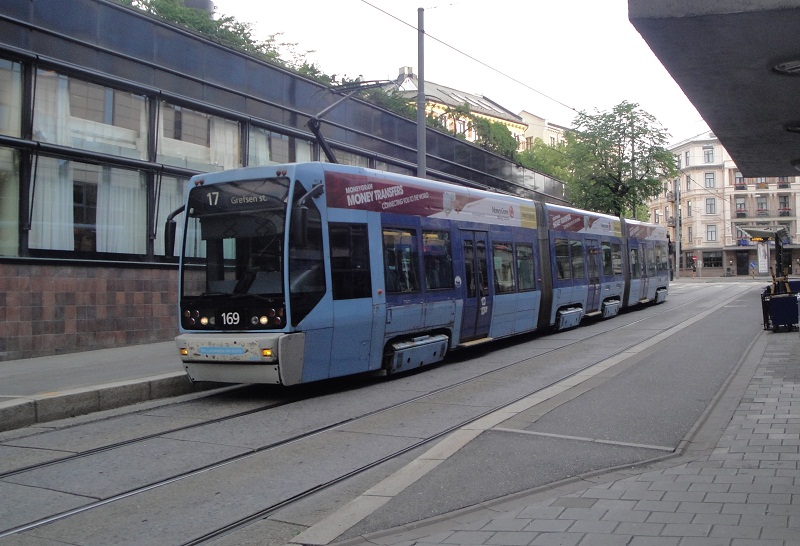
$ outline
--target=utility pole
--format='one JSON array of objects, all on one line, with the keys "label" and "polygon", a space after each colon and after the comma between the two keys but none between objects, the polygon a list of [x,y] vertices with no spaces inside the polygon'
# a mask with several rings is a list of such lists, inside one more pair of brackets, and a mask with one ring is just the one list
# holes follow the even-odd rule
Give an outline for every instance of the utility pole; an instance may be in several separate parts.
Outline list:
[{"label": "utility pole", "polygon": [[675,188],[674,195],[675,201],[674,205],[675,217],[675,241],[674,245],[675,249],[675,271],[674,278],[679,278],[680,274],[681,232],[682,234],[681,225],[680,190],[680,176],[675,181]]},{"label": "utility pole", "polygon": [[424,53],[424,8],[418,8],[418,80],[417,109],[417,176],[421,178],[426,178],[426,121],[425,100]]}]

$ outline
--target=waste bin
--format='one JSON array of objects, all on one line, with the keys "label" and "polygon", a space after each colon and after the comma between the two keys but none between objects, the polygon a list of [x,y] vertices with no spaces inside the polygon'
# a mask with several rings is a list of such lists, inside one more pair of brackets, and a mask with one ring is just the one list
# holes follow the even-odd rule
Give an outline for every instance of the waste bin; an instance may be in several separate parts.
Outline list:
[{"label": "waste bin", "polygon": [[764,329],[771,329],[776,333],[782,328],[786,328],[789,332],[798,326],[798,318],[800,315],[800,298],[798,294],[794,293],[789,293],[775,294],[771,292],[771,287],[767,287],[762,294],[762,311],[764,322]]}]

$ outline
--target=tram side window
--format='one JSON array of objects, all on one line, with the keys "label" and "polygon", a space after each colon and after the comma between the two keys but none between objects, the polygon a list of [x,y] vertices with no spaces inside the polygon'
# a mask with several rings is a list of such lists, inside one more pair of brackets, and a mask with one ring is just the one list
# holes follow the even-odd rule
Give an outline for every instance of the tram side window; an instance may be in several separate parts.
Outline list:
[{"label": "tram side window", "polygon": [[498,294],[514,292],[513,249],[511,243],[503,243],[495,242],[493,246],[494,281],[495,285],[495,292]]},{"label": "tram side window", "polygon": [[611,261],[613,273],[615,275],[622,275],[623,273],[622,248],[620,243],[612,243],[611,248]]},{"label": "tram side window", "polygon": [[452,247],[449,232],[423,231],[423,258],[425,278],[425,285],[427,290],[446,289],[452,289],[454,285]]},{"label": "tram side window", "polygon": [[555,238],[555,259],[557,279],[560,280],[567,280],[572,278],[572,269],[570,264],[569,241],[565,239]]},{"label": "tram side window", "polygon": [[517,279],[519,291],[527,291],[535,289],[535,276],[533,260],[533,247],[529,244],[516,244],[516,251]]},{"label": "tram side window", "polygon": [[585,279],[585,262],[583,252],[583,245],[581,241],[571,240],[569,242],[571,250],[572,260],[572,273],[574,279]]},{"label": "tram side window", "polygon": [[641,266],[639,258],[639,253],[638,249],[630,249],[630,261],[631,279],[637,279],[641,277]]},{"label": "tram side window", "polygon": [[367,233],[366,225],[336,224],[332,222],[329,227],[331,273],[332,281],[332,295],[334,300],[362,298],[370,297],[372,292]]},{"label": "tram side window", "polygon": [[385,228],[383,234],[385,281],[387,293],[400,293],[415,292],[420,290],[419,270],[419,257],[416,233],[412,230],[404,229]]},{"label": "tram side window", "polygon": [[610,242],[603,241],[601,244],[602,266],[602,271],[604,276],[612,276],[614,273],[613,254]]},{"label": "tram side window", "polygon": [[664,271],[669,270],[669,266],[668,251],[666,245],[661,244],[656,247],[656,256],[657,266],[659,270]]}]

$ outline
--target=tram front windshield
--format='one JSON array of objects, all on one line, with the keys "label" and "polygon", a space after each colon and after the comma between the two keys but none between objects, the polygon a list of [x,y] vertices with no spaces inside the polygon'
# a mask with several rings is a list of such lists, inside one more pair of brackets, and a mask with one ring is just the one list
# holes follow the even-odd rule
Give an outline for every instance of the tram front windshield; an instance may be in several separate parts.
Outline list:
[{"label": "tram front windshield", "polygon": [[182,297],[249,295],[269,296],[281,298],[283,294],[283,250],[289,188],[289,179],[284,177],[239,181],[194,187],[189,194],[185,240],[183,250]]}]

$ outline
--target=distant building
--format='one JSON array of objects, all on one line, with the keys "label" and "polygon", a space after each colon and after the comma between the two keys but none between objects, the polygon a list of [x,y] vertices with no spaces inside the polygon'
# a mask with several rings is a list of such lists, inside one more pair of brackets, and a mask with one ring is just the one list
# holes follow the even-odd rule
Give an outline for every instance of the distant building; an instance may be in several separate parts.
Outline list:
[{"label": "distant building", "polygon": [[[424,85],[426,108],[426,113],[442,121],[447,130],[455,134],[462,134],[468,141],[473,142],[478,138],[468,119],[452,115],[452,109],[466,105],[474,115],[506,126],[511,134],[521,146],[525,141],[524,136],[527,129],[527,125],[521,116],[513,113],[485,96],[466,92],[425,80]],[[398,78],[399,84],[395,84],[400,91],[411,100],[417,98],[419,81],[417,76],[411,67],[402,67]]]},{"label": "distant building", "polygon": [[774,263],[774,243],[753,242],[744,228],[785,228],[790,237],[790,243],[784,246],[784,262],[794,274],[800,274],[800,250],[797,212],[800,205],[800,178],[792,176],[744,178],[714,133],[705,133],[679,143],[671,147],[680,171],[679,178],[664,182],[664,193],[650,202],[651,221],[671,227],[671,240],[679,243],[680,253],[679,266],[682,272],[712,276],[733,275],[769,275]]},{"label": "distant building", "polygon": [[567,128],[557,125],[549,123],[546,119],[523,110],[519,115],[522,119],[526,126],[520,151],[531,148],[537,138],[542,140],[546,145],[555,146],[564,142],[565,140],[564,134]]}]

